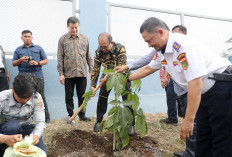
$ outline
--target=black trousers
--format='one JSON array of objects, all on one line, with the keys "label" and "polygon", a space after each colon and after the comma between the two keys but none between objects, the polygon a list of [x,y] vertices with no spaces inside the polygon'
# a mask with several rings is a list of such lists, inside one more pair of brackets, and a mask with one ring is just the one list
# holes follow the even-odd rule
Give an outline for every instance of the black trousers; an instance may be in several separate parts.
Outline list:
[{"label": "black trousers", "polygon": [[[101,122],[103,119],[103,117],[107,110],[108,102],[108,97],[110,93],[111,90],[107,91],[106,86],[107,85],[103,85],[100,90],[99,97],[97,105],[97,122]],[[131,83],[128,83],[127,81],[125,89],[126,91],[130,91],[130,89]],[[126,94],[122,96],[122,99],[125,100],[127,99],[128,94]],[[132,108],[128,106],[129,110],[132,112],[133,118],[134,116],[134,113]],[[134,118],[133,119],[132,126],[136,125],[135,124],[135,118]]]},{"label": "black trousers", "polygon": [[44,103],[45,111],[45,118],[46,120],[50,120],[50,114],[48,108],[48,107],[45,96],[44,91],[44,78],[36,78],[36,79],[39,84],[38,91],[41,95]]},{"label": "black trousers", "polygon": [[[196,117],[194,121],[193,135],[186,139],[186,148],[184,152],[184,157],[195,157],[196,145],[196,137],[197,133],[196,128],[197,128],[196,125]],[[180,107],[181,112],[183,115],[183,119],[185,116],[187,105],[187,93],[185,94],[177,97],[178,105],[179,103]]]},{"label": "black trousers", "polygon": [[[82,98],[83,94],[84,94],[86,89],[87,81],[86,77],[75,77],[73,78],[65,78],[65,96],[66,108],[69,115],[70,116],[71,116],[75,113],[73,112],[74,108],[74,101],[73,103],[74,90],[75,84],[76,86],[76,91],[78,99],[78,106],[80,107],[83,102],[84,98]],[[81,116],[85,114],[85,110],[84,112],[83,108],[79,114],[79,116]]]},{"label": "black trousers", "polygon": [[232,82],[222,82],[216,81],[215,85],[208,91],[202,95],[201,102],[197,114],[197,142],[196,157],[232,157]]},{"label": "black trousers", "polygon": [[174,93],[174,88],[173,81],[170,77],[170,81],[167,87],[165,87],[167,102],[167,109],[168,119],[174,120],[178,121],[177,114],[177,105],[176,100],[177,102],[177,96],[175,92]]},{"label": "black trousers", "polygon": [[5,90],[9,89],[9,85],[7,80],[7,76],[6,76],[4,68],[0,68],[1,72],[0,73],[0,92],[4,90]]}]

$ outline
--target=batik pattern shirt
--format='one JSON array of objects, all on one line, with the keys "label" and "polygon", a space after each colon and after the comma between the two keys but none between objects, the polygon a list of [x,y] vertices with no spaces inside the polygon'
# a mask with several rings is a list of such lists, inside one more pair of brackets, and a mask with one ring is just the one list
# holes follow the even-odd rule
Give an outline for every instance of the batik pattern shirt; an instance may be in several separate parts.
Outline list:
[{"label": "batik pattern shirt", "polygon": [[[101,64],[104,68],[104,70],[109,69],[113,69],[117,66],[121,65],[125,65],[127,64],[127,60],[126,51],[125,47],[119,43],[113,42],[112,50],[106,53],[105,53],[98,48],[95,52],[94,61],[94,68],[93,72],[91,76],[91,86],[97,87],[96,86],[97,82],[100,72]],[[125,73],[124,71],[124,75],[127,76],[129,72],[128,73],[128,69]],[[106,75],[102,74],[101,78],[105,78],[103,77]]]},{"label": "batik pattern shirt", "polygon": [[89,67],[89,73],[91,73],[93,68],[93,66],[91,54],[89,48],[89,43],[87,37],[81,34],[79,34],[74,38],[68,33],[67,33],[60,38],[58,43],[57,62],[58,60],[57,70],[58,68],[59,75],[64,75],[66,79],[67,78],[82,77],[86,77],[87,75],[87,63]]}]

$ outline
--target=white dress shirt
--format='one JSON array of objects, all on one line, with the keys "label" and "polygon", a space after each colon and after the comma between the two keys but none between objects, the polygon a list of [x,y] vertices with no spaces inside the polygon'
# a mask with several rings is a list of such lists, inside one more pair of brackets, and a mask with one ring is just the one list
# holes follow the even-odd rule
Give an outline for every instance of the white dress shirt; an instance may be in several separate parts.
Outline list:
[{"label": "white dress shirt", "polygon": [[202,90],[202,95],[206,92],[214,85],[215,81],[207,78],[214,73],[222,73],[231,63],[227,60],[222,58],[200,44],[185,35],[177,33],[173,33],[169,32],[169,37],[164,54],[162,54],[160,50],[157,54],[149,64],[150,67],[156,69],[164,68],[171,76],[175,82],[181,86],[184,90],[188,91],[188,82],[200,77],[202,77],[202,83],[203,81]]}]

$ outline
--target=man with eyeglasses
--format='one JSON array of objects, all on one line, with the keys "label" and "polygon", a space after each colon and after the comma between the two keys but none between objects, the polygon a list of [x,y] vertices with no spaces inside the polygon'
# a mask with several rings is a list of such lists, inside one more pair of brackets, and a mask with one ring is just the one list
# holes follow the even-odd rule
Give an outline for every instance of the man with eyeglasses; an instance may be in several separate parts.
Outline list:
[{"label": "man with eyeglasses", "polygon": [[[105,33],[105,32],[100,34],[98,38],[99,48],[96,50],[94,58],[94,64],[93,73],[91,76],[91,88],[94,90],[96,87],[97,81],[100,73],[100,69],[101,65],[106,69],[114,69],[116,66],[121,65],[126,65],[127,63],[127,59],[125,47],[119,43],[112,41],[112,37],[109,33]],[[101,88],[97,105],[97,121],[93,129],[94,132],[99,132],[99,128],[100,124],[103,119],[103,116],[106,112],[107,108],[107,104],[108,98],[110,91],[111,90],[107,91],[106,86],[107,85],[103,85]],[[134,128],[135,122],[133,119],[132,126],[128,131],[129,136],[130,135],[134,135],[135,131]],[[125,90],[129,91],[130,89],[130,84],[128,81],[126,84]],[[129,74],[129,70],[128,70],[124,72],[125,77]],[[122,99],[125,100],[127,99],[127,94],[122,96]],[[101,78],[101,82],[104,77],[106,75],[102,74]],[[133,110],[130,106],[129,108],[133,115]]]}]

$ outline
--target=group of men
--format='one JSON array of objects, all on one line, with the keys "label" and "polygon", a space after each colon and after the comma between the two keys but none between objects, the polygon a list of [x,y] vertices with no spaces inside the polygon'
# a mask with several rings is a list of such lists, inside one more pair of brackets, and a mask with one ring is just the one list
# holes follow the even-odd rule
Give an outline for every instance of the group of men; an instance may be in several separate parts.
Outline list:
[{"label": "group of men", "polygon": [[[106,69],[114,69],[118,72],[123,72],[128,79],[125,90],[129,90],[131,81],[143,78],[161,69],[165,69],[164,79],[161,86],[167,87],[167,100],[169,99],[168,90],[172,90],[172,94],[178,94],[172,101],[179,100],[184,118],[180,128],[180,135],[181,139],[186,140],[186,151],[174,154],[178,156],[197,156],[195,157],[220,156],[224,157],[232,156],[231,142],[232,138],[231,132],[232,128],[232,97],[231,93],[232,89],[232,85],[231,78],[232,68],[229,62],[217,56],[200,44],[185,35],[187,31],[182,31],[183,26],[174,27],[172,31],[178,33],[172,33],[165,22],[155,17],[151,17],[144,21],[140,28],[140,32],[147,45],[155,49],[150,54],[128,65],[127,64],[126,50],[124,46],[113,41],[112,36],[108,33],[101,33],[98,38],[98,42],[99,46],[94,55],[94,67],[89,47],[89,43],[87,37],[79,33],[79,20],[75,17],[70,17],[67,21],[68,32],[59,38],[57,57],[57,67],[59,74],[60,83],[64,85],[65,89],[65,101],[68,114],[68,118],[72,116],[74,107],[73,98],[75,86],[78,99],[78,107],[82,104],[83,100],[82,95],[85,93],[87,82],[86,78],[89,72],[91,80],[91,88],[95,89],[100,72],[101,65]],[[33,73],[39,85],[39,90],[44,102],[46,122],[50,122],[50,118],[44,94],[44,81],[42,71],[42,65],[47,64],[47,58],[43,49],[39,46],[32,43],[32,35],[31,31],[27,30],[22,32],[22,39],[24,44],[16,49],[13,59],[13,66],[18,66],[19,73]],[[99,130],[99,126],[107,109],[108,94],[111,92],[106,90],[106,85],[103,85],[100,90],[100,94],[97,105],[97,119],[93,129],[97,133]],[[176,104],[168,106],[168,118],[160,121],[167,123],[176,123]],[[0,73],[4,72],[4,79],[6,83],[9,78],[9,74],[5,65],[4,59],[2,59],[3,66],[0,64]],[[83,121],[90,121],[90,118],[86,117],[84,109],[79,114],[79,119]],[[128,132],[131,136],[135,133],[133,120],[132,128]],[[129,70],[134,70],[140,68],[136,73],[129,75]],[[173,80],[173,84],[167,81],[167,75]],[[75,121],[72,121],[71,125],[76,126]],[[87,73],[87,64],[90,70]],[[123,99],[128,97],[124,94]],[[133,109],[129,108],[133,114]],[[100,77],[103,79],[104,75]],[[173,116],[171,112],[174,112]]]}]

